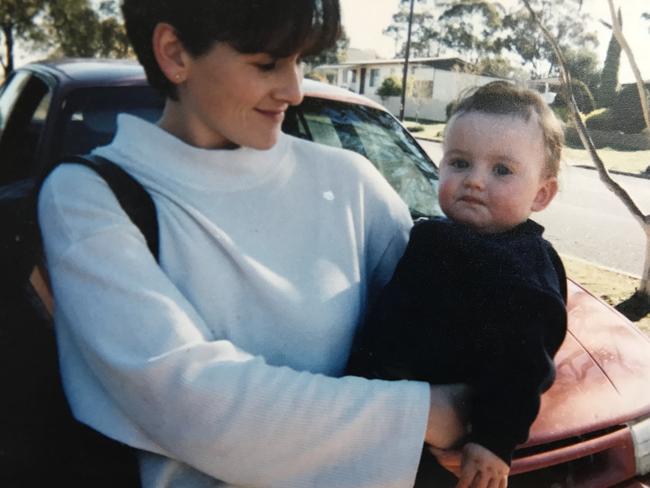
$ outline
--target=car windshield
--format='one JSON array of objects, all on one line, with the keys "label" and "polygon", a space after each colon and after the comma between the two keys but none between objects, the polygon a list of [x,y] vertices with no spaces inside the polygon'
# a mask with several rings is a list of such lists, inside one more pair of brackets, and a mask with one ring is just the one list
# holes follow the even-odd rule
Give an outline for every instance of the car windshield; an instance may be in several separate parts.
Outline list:
[{"label": "car windshield", "polygon": [[379,170],[409,206],[414,215],[432,215],[440,213],[437,201],[437,173],[435,167],[426,154],[394,117],[386,112],[371,107],[311,97],[306,97],[300,107],[289,109],[283,129],[288,133],[323,144],[352,150],[368,158]]}]

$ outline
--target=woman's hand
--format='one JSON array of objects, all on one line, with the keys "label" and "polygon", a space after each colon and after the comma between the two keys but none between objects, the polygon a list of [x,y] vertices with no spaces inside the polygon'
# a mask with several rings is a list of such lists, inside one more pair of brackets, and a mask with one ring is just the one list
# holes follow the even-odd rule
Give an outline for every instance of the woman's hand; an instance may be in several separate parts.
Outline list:
[{"label": "woman's hand", "polygon": [[472,443],[467,443],[462,450],[462,460],[460,477],[456,488],[507,488],[508,476],[510,469],[508,465],[499,457],[486,448],[480,445]]},{"label": "woman's hand", "polygon": [[453,385],[431,385],[430,390],[431,396],[429,416],[425,438],[425,443],[435,448],[448,449],[458,444],[467,434],[467,413],[469,402],[469,388],[465,385],[455,384]]}]

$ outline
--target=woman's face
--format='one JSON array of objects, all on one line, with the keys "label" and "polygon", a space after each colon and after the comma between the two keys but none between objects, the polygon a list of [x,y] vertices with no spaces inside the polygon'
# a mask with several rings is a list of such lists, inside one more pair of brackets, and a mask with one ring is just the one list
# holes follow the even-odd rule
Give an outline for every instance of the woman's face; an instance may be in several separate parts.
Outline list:
[{"label": "woman's face", "polygon": [[218,42],[206,53],[197,57],[186,56],[186,62],[183,81],[178,86],[179,101],[175,103],[173,120],[161,121],[162,126],[189,144],[205,148],[218,148],[233,144],[262,150],[271,148],[277,141],[285,112],[289,106],[300,104],[303,96],[301,86],[302,74],[298,54],[283,58],[275,58],[265,53],[243,54],[233,48],[228,43]]}]

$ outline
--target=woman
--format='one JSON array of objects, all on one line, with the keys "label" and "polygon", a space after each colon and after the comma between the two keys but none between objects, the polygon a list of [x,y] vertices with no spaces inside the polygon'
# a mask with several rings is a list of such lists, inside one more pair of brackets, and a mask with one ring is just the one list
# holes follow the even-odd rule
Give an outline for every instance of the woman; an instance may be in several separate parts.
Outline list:
[{"label": "woman", "polygon": [[446,448],[462,433],[449,389],[431,388],[427,383],[374,381],[340,375],[367,302],[389,277],[404,248],[411,222],[406,206],[365,159],[355,154],[295,139],[279,132],[285,109],[301,101],[299,58],[334,42],[339,29],[338,0],[237,0],[124,0],[123,9],[128,33],[151,84],[167,95],[165,109],[157,126],[123,114],[114,141],[96,153],[119,163],[146,187],[156,204],[160,228],[160,266],[153,260],[138,229],[130,222],[102,180],[85,168],[69,165],[58,168],[46,181],[39,200],[40,221],[57,304],[56,323],[66,393],[77,418],[103,433],[139,449],[143,486],[368,487],[411,487],[423,443]]}]

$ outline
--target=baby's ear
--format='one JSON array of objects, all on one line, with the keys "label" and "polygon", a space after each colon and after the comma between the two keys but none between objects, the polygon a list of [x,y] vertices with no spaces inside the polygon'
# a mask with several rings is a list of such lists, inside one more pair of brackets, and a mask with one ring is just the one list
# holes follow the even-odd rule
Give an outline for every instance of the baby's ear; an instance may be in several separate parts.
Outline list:
[{"label": "baby's ear", "polygon": [[553,176],[552,177],[548,177],[541,182],[534,200],[531,206],[531,211],[538,212],[544,210],[549,204],[555,196],[558,190],[558,182],[557,177]]}]

